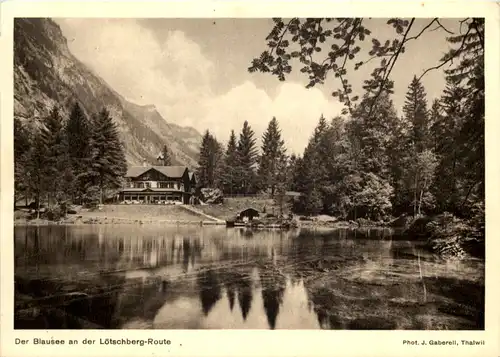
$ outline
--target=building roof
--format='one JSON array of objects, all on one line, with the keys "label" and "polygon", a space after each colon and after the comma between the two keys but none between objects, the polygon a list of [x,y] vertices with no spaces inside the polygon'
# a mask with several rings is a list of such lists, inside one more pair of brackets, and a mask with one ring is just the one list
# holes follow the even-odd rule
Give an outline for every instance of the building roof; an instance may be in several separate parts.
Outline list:
[{"label": "building roof", "polygon": [[239,211],[239,215],[249,214],[258,215],[261,213],[256,209],[250,207],[245,209],[240,212]]},{"label": "building roof", "polygon": [[150,170],[153,169],[159,172],[168,177],[173,178],[181,178],[184,174],[188,167],[182,166],[130,166],[125,176],[126,177],[137,177]]}]

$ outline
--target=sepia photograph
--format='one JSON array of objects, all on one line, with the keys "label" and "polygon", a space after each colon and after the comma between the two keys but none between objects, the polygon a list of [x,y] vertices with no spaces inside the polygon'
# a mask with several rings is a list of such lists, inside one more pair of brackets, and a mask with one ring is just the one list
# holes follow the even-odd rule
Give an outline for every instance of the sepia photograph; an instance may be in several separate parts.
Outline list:
[{"label": "sepia photograph", "polygon": [[14,254],[14,329],[116,329],[485,330],[485,19],[476,17],[380,18],[358,17],[336,18],[25,18],[14,18],[13,38]]}]

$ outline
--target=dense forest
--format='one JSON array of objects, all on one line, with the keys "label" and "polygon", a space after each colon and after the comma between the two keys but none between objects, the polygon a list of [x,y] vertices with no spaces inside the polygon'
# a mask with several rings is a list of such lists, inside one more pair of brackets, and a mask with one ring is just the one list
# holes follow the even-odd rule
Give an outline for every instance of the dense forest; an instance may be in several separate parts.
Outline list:
[{"label": "dense forest", "polygon": [[[285,80],[292,69],[291,60],[298,60],[302,72],[310,81],[308,87],[323,84],[330,72],[342,87],[333,93],[347,108],[336,118],[321,117],[302,155],[287,155],[276,118],[272,119],[262,139],[261,152],[258,156],[254,134],[246,121],[237,140],[233,131],[226,149],[207,131],[201,148],[199,170],[202,185],[220,187],[227,193],[254,193],[265,191],[272,195],[289,190],[301,193],[301,197],[293,202],[292,209],[297,213],[312,215],[322,213],[330,214],[346,220],[367,219],[373,221],[387,220],[402,215],[414,217],[443,215],[440,219],[472,230],[471,236],[484,238],[485,165],[484,142],[484,19],[465,19],[460,21],[460,33],[446,37],[451,49],[436,66],[414,76],[408,87],[402,115],[398,115],[391,98],[394,83],[388,75],[409,41],[416,40],[434,24],[437,29],[452,33],[434,18],[415,36],[408,35],[415,20],[389,19],[387,25],[395,28],[395,39],[384,43],[372,37],[369,61],[379,59],[380,63],[363,85],[364,93],[356,97],[347,78],[349,60],[354,63],[353,70],[357,70],[368,61],[355,61],[362,51],[358,44],[370,35],[371,31],[363,25],[363,19],[292,19],[287,22],[274,18],[275,25],[266,40],[268,49],[252,62],[249,72],[261,71]],[[428,99],[421,79],[429,71],[445,67],[446,87],[439,98]],[[313,56],[324,51],[330,51],[324,60]],[[333,38],[333,44],[326,45],[328,38]]]},{"label": "dense forest", "polygon": [[79,104],[75,103],[68,118],[63,118],[57,107],[52,109],[49,115],[41,121],[41,125],[31,124],[24,124],[18,119],[14,119],[14,137],[15,203],[25,199],[26,204],[34,204],[39,214],[41,205],[47,202],[49,210],[56,216],[64,215],[69,203],[84,204],[102,202],[110,191],[120,186],[120,180],[126,172],[126,162],[123,148],[116,126],[107,110],[103,109],[98,113],[88,117]]},{"label": "dense forest", "polygon": [[[372,36],[362,18],[325,19],[274,19],[274,26],[266,39],[267,50],[252,61],[249,72],[259,71],[276,76],[283,81],[292,70],[292,61],[299,62],[301,73],[309,79],[308,88],[323,84],[330,73],[341,87],[332,93],[346,108],[334,118],[320,117],[307,146],[300,155],[289,154],[279,126],[279,118],[271,118],[259,146],[251,124],[245,121],[239,133],[229,132],[226,146],[208,130],[203,134],[197,171],[197,181],[200,187],[220,188],[226,195],[241,195],[268,194],[281,204],[286,201],[293,212],[305,215],[328,214],[344,220],[367,220],[371,222],[388,222],[399,216],[420,217],[439,217],[441,223],[451,222],[470,236],[484,238],[485,164],[484,139],[484,19],[470,18],[460,20],[460,33],[452,33],[436,19],[432,19],[416,34],[410,33],[416,19],[388,19],[387,24],[395,31],[393,40],[382,41]],[[26,127],[18,119],[14,121],[15,181],[16,200],[62,206],[68,202],[77,203],[102,202],[110,191],[120,186],[120,180],[126,170],[124,150],[109,112],[105,109],[88,117],[80,105],[76,103],[68,118],[62,118],[56,107],[37,128]],[[435,66],[415,75],[407,85],[406,99],[400,115],[392,100],[394,83],[390,76],[393,67],[411,41],[417,41],[424,32],[436,30],[448,32],[447,40],[451,48]],[[428,98],[421,78],[430,71],[443,71],[447,85],[439,98]],[[363,84],[363,93],[355,96],[347,74],[377,59],[379,63]],[[166,145],[158,158],[166,165],[171,163],[171,156]],[[296,192],[293,199],[285,200],[286,192]]]}]

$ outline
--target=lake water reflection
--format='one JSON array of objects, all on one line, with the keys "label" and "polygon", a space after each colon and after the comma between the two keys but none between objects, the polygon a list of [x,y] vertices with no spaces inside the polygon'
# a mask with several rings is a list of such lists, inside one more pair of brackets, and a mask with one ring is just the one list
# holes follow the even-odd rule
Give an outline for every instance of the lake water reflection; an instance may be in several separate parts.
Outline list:
[{"label": "lake water reflection", "polygon": [[484,329],[484,261],[447,262],[425,252],[416,244],[388,230],[332,230],[258,231],[210,227],[138,226],[87,225],[81,226],[15,227],[15,242],[16,328],[62,328],[255,329]]}]

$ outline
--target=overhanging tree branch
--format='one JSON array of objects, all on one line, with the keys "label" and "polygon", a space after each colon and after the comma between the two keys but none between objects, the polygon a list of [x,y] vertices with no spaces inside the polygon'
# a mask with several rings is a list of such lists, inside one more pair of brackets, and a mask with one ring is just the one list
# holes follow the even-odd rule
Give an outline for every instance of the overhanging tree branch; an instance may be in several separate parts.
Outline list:
[{"label": "overhanging tree branch", "polygon": [[460,55],[464,47],[467,37],[467,36],[470,32],[472,28],[470,26],[467,32],[464,36],[461,44],[458,50],[451,56],[440,64],[436,66],[426,69],[418,78],[419,82],[423,77],[424,75],[433,70],[439,69],[448,63],[452,64],[453,63],[453,59]]}]

